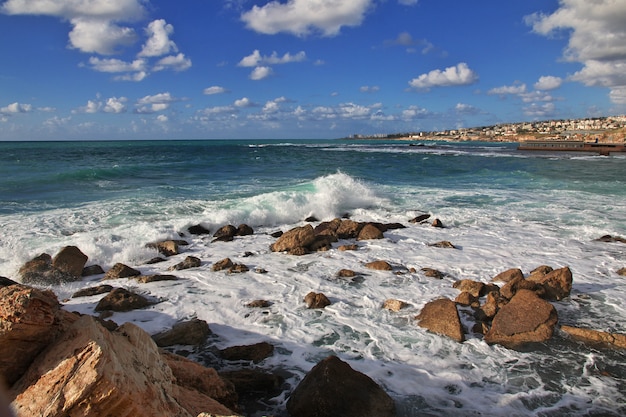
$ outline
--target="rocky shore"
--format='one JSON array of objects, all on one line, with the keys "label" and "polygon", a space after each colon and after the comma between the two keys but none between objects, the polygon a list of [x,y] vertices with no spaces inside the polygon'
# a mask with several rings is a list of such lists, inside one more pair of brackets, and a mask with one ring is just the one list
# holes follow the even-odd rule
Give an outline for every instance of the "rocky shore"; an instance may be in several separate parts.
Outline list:
[{"label": "rocky shore", "polygon": [[[223,370],[202,365],[178,354],[191,350],[200,350],[212,333],[207,322],[197,319],[180,322],[170,330],[151,335],[132,323],[116,323],[110,320],[112,313],[146,308],[160,301],[157,297],[146,297],[131,290],[110,285],[107,281],[123,279],[134,280],[138,285],[158,281],[176,281],[180,279],[173,272],[200,266],[202,260],[190,255],[158,274],[143,275],[138,267],[118,263],[105,272],[99,265],[88,265],[88,256],[76,246],[67,246],[53,256],[42,254],[27,262],[13,279],[0,276],[0,374],[6,386],[8,398],[17,416],[206,416],[248,415],[259,409],[259,404],[288,390],[284,413],[293,417],[326,416],[395,416],[394,400],[373,380],[332,354],[322,360],[292,389],[284,384],[284,373],[252,366],[273,355],[275,346],[266,342],[228,347],[210,354],[230,363],[246,364],[237,369]],[[453,283],[459,294],[455,299],[441,298],[428,301],[414,319],[415,325],[462,344],[469,335],[512,349],[532,349],[533,344],[546,342],[556,333],[592,344],[618,349],[626,349],[626,335],[581,328],[572,323],[560,323],[555,304],[569,297],[575,280],[570,268],[541,265],[529,272],[514,268],[503,271],[486,282],[463,279]],[[301,256],[320,251],[342,252],[359,250],[359,242],[383,239],[389,230],[410,227],[445,227],[440,220],[424,215],[399,223],[358,222],[345,218],[324,222],[309,217],[306,225],[272,235],[275,240],[269,250],[289,256]],[[255,234],[248,225],[227,225],[212,233],[200,224],[181,232],[181,239],[148,243],[161,254],[149,262],[155,264],[183,253],[189,242],[184,236],[212,235],[212,242],[227,242]],[[93,276],[100,277],[98,285],[85,288],[72,296],[77,298],[103,294],[93,309],[99,316],[83,315],[69,311],[49,288],[62,283],[80,281]],[[260,267],[252,271],[247,265],[226,258],[212,264],[213,271],[226,271],[230,274],[265,273]],[[411,268],[379,258],[363,267],[398,275],[418,272]],[[302,295],[302,303],[311,309],[322,309],[332,305],[332,295],[313,291]],[[380,299],[380,307],[395,312],[403,310],[412,300]],[[420,272],[434,280],[442,280],[446,274],[432,268],[423,268]],[[441,241],[428,244],[440,250],[459,250],[451,241]],[[358,279],[359,271],[341,269],[336,276],[346,279]],[[258,299],[248,303],[248,308],[266,308],[273,300]],[[622,244],[626,239],[615,236],[601,236],[598,241]],[[626,267],[616,272],[626,276]]]}]

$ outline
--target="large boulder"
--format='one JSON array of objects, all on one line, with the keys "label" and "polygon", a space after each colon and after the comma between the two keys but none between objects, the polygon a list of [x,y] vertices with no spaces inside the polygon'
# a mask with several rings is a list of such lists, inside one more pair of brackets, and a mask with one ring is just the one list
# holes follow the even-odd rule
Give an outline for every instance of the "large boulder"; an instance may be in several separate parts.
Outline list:
[{"label": "large boulder", "polygon": [[[24,375],[12,388],[10,396],[18,417],[35,416],[55,417],[68,416],[96,417],[101,416],[129,417],[134,416],[165,416],[188,417],[197,415],[200,398],[205,406],[201,411],[219,414],[233,414],[230,410],[198,392],[176,386],[171,369],[162,359],[157,347],[147,333],[131,323],[126,323],[115,332],[110,332],[102,327],[93,317],[83,316],[74,323],[57,342],[40,355]],[[192,399],[195,406],[188,411],[181,404],[190,404]]]},{"label": "large boulder", "polygon": [[507,283],[516,278],[520,278],[523,279],[524,277],[522,270],[518,268],[511,268],[496,275],[492,280],[494,282],[500,282]]},{"label": "large boulder", "polygon": [[60,305],[55,295],[50,291],[37,289],[20,284],[16,284],[0,288],[0,379],[4,378],[6,383],[11,385],[24,373],[38,354],[54,340],[73,317],[72,313],[67,313],[60,309]]},{"label": "large boulder", "polygon": [[141,275],[140,271],[126,265],[122,263],[116,263],[113,267],[106,272],[103,278],[103,280],[123,278],[128,278]]},{"label": "large boulder", "polygon": [[52,266],[57,269],[68,274],[68,275],[73,276],[77,279],[82,276],[83,269],[89,257],[83,253],[77,246],[66,246],[60,250],[58,254],[52,259]]},{"label": "large boulder", "polygon": [[206,321],[195,318],[190,320],[177,323],[171,329],[156,334],[152,336],[153,339],[158,346],[163,347],[177,345],[200,345],[205,342],[208,336],[212,334],[208,324]]},{"label": "large boulder", "polygon": [[331,304],[330,300],[329,300],[325,294],[321,293],[309,292],[304,298],[307,308],[312,309],[316,309],[323,308]]},{"label": "large boulder", "polygon": [[[27,284],[57,285],[64,282],[70,282],[80,280],[82,271],[75,275],[64,270],[62,270],[54,266],[52,257],[46,253],[40,255],[27,262],[19,269],[18,273],[21,277],[22,283]],[[58,262],[62,265],[65,263]]]},{"label": "large boulder", "polygon": [[365,224],[348,219],[344,219],[336,230],[336,236],[340,239],[349,239],[356,238]]},{"label": "large boulder", "polygon": [[142,296],[122,288],[116,288],[101,299],[95,307],[95,311],[99,312],[103,311],[126,312],[131,310],[144,308],[155,303]]},{"label": "large boulder", "polygon": [[531,280],[542,286],[545,292],[543,298],[552,301],[558,301],[569,296],[572,288],[573,279],[571,271],[569,267],[564,267],[552,271],[542,276],[532,276],[527,280]]},{"label": "large boulder", "polygon": [[315,241],[315,233],[313,227],[308,223],[307,225],[291,229],[280,236],[275,243],[270,246],[270,249],[274,252],[279,252],[290,251],[299,248],[306,248]]},{"label": "large boulder", "polygon": [[596,330],[563,325],[559,328],[570,336],[585,341],[595,343],[599,343],[612,346],[619,348],[626,349],[626,334],[612,333]]},{"label": "large boulder", "polygon": [[267,342],[260,342],[252,345],[233,346],[220,350],[220,356],[224,359],[233,361],[237,361],[241,360],[246,361],[251,361],[255,363],[258,363],[267,358],[273,355],[274,350],[274,346]]},{"label": "large boulder", "polygon": [[535,342],[543,342],[551,338],[558,319],[556,309],[548,302],[542,299],[533,291],[520,288],[506,305],[502,306],[493,319],[492,326],[484,338],[487,343],[494,344],[500,344],[506,347],[515,348],[526,343]]},{"label": "large boulder", "polygon": [[425,328],[431,332],[447,336],[458,342],[464,342],[464,332],[455,302],[446,298],[440,298],[427,303],[416,317],[419,326]]},{"label": "large boulder", "polygon": [[287,410],[292,417],[334,417],[338,416],[347,417],[390,417],[395,416],[395,405],[392,398],[368,376],[355,370],[335,356],[330,356],[320,362],[309,372],[292,393],[287,403]]},{"label": "large boulder", "polygon": [[384,235],[382,231],[378,228],[372,224],[369,223],[364,225],[357,236],[357,240],[364,240],[383,239]]}]

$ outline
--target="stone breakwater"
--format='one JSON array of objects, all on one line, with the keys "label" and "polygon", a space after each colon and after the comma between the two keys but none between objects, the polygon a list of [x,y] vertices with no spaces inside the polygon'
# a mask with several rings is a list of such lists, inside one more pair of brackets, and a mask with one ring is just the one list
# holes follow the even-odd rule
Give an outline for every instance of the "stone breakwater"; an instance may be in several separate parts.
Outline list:
[{"label": "stone breakwater", "polygon": [[[170,330],[150,335],[132,323],[118,324],[110,320],[112,313],[142,309],[159,302],[158,295],[146,297],[124,288],[117,288],[106,282],[115,279],[135,280],[137,284],[181,279],[170,272],[199,267],[201,260],[191,255],[159,274],[143,275],[138,267],[117,263],[107,271],[96,265],[87,265],[89,258],[77,247],[67,246],[54,256],[42,254],[23,265],[15,279],[0,277],[0,373],[8,389],[8,397],[17,416],[115,415],[124,416],[153,415],[186,416],[250,414],[260,402],[276,396],[286,389],[281,373],[247,367],[221,372],[172,353],[176,345],[199,349],[213,333],[205,321],[194,319],[178,323]],[[514,349],[549,340],[558,331],[595,344],[626,348],[626,336],[560,324],[554,304],[568,297],[575,279],[570,269],[542,265],[526,273],[516,267],[502,272],[487,282],[460,279],[452,285],[460,292],[455,299],[441,298],[428,301],[415,318],[415,325],[463,344],[468,335],[482,335],[485,342]],[[320,416],[394,416],[395,408],[392,398],[370,378],[332,355],[318,363],[292,391],[287,393],[286,412],[293,417]],[[443,222],[425,215],[408,220],[409,224],[361,222],[344,219],[321,222],[309,217],[308,224],[275,234],[270,250],[290,256],[302,256],[319,251],[358,251],[360,241],[383,239],[389,230],[408,227],[444,227]],[[77,297],[105,294],[94,307],[99,316],[82,315],[67,311],[53,292],[42,288],[94,275],[102,275],[99,285],[83,289],[72,296]],[[274,346],[266,341],[250,345],[232,346],[214,353],[227,361],[256,364],[273,355]],[[155,264],[183,253],[189,241],[182,239],[148,243],[161,254],[149,262]],[[227,242],[254,234],[251,227],[227,225],[214,232],[212,242]],[[252,271],[244,264],[225,258],[213,263],[212,270],[234,274],[267,272],[259,268]],[[417,272],[410,268],[380,259],[365,264],[366,268],[398,275]],[[332,304],[332,295],[311,291],[302,295],[302,302],[310,309],[322,309]],[[380,306],[395,313],[407,307],[410,300],[380,299]],[[434,280],[442,280],[445,274],[433,268],[423,268],[421,272]],[[210,235],[210,231],[197,224],[181,235]],[[336,275],[345,279],[358,279],[359,272],[342,268]],[[442,241],[429,244],[441,250],[459,250],[452,242]],[[259,299],[248,303],[249,308],[265,308],[275,301]],[[602,236],[599,241],[622,244],[626,242],[622,237]],[[617,273],[626,274],[623,267]]]}]

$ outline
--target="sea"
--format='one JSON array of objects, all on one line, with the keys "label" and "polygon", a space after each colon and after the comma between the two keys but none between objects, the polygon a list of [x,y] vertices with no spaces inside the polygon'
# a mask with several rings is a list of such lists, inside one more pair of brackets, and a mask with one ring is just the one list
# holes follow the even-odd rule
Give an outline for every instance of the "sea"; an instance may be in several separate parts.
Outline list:
[{"label": "sea", "polygon": [[[285,375],[284,388],[251,415],[286,416],[285,405],[290,393],[317,362],[333,354],[374,380],[394,399],[398,416],[626,416],[626,351],[573,339],[557,328],[549,341],[515,350],[485,343],[481,335],[472,332],[471,311],[460,309],[466,328],[466,342],[457,342],[418,327],[415,317],[426,303],[441,297],[456,298],[453,283],[461,278],[489,282],[496,274],[515,267],[527,274],[538,266],[569,267],[574,275],[571,296],[554,303],[561,324],[626,334],[626,278],[616,272],[626,266],[626,243],[597,241],[604,235],[626,237],[626,155],[518,151],[514,143],[389,141],[385,140],[288,140],[130,141],[0,142],[0,275],[19,280],[19,266],[41,253],[56,254],[63,246],[76,245],[89,257],[88,264],[109,268],[120,261],[147,274],[174,273],[180,280],[141,284],[126,278],[111,283],[143,294],[159,302],[146,309],[112,315],[116,323],[133,322],[153,335],[191,317],[206,320],[213,333],[202,349],[213,352],[230,346],[269,342],[275,346],[274,355],[257,364],[221,364],[227,366],[251,366]],[[339,217],[360,221],[402,223],[406,228],[389,230],[381,240],[337,242],[331,250],[300,256],[271,252],[272,234],[306,224],[313,225]],[[51,287],[67,310],[92,315],[99,296],[70,298],[76,290],[98,284],[102,275]],[[223,225],[245,224],[254,228],[254,235],[235,238],[232,242],[214,242],[211,235],[190,235],[187,228],[200,224],[213,232]],[[156,265],[145,263],[158,254],[145,244],[171,238],[187,240],[182,253]],[[212,265],[225,257],[249,267],[249,273],[213,272]],[[311,291],[324,293],[332,304],[323,309],[308,310],[302,298]],[[189,255],[202,259],[201,267],[173,272],[164,272]],[[394,312],[381,308],[386,298],[408,302],[407,308]],[[371,271],[364,264],[381,259],[392,264],[394,271]],[[445,273],[444,279],[428,278],[420,269],[433,268]],[[271,302],[270,307],[253,309],[245,305],[260,298]],[[337,277],[341,268],[357,272],[357,280]],[[336,246],[356,242],[358,251],[339,251]],[[432,243],[449,240],[457,249],[433,247]],[[408,222],[423,213],[432,216],[424,224]],[[190,357],[206,358],[208,354],[189,348]],[[438,218],[445,227],[430,226]]]}]

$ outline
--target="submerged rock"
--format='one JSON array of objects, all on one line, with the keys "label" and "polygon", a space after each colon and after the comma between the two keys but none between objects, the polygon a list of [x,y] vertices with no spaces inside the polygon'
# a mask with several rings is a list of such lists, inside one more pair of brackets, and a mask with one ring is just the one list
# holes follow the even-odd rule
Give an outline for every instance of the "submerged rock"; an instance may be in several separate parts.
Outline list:
[{"label": "submerged rock", "polygon": [[391,311],[396,312],[400,311],[400,310],[409,306],[409,304],[403,301],[395,299],[386,299],[383,304],[383,308]]},{"label": "submerged rock", "polygon": [[590,342],[601,343],[616,347],[623,349],[626,349],[626,334],[612,333],[595,330],[562,325],[560,329],[570,335],[578,339]]},{"label": "submerged rock", "polygon": [[304,300],[306,304],[308,309],[314,309],[323,308],[331,304],[330,300],[322,293],[309,292],[305,297]]}]

